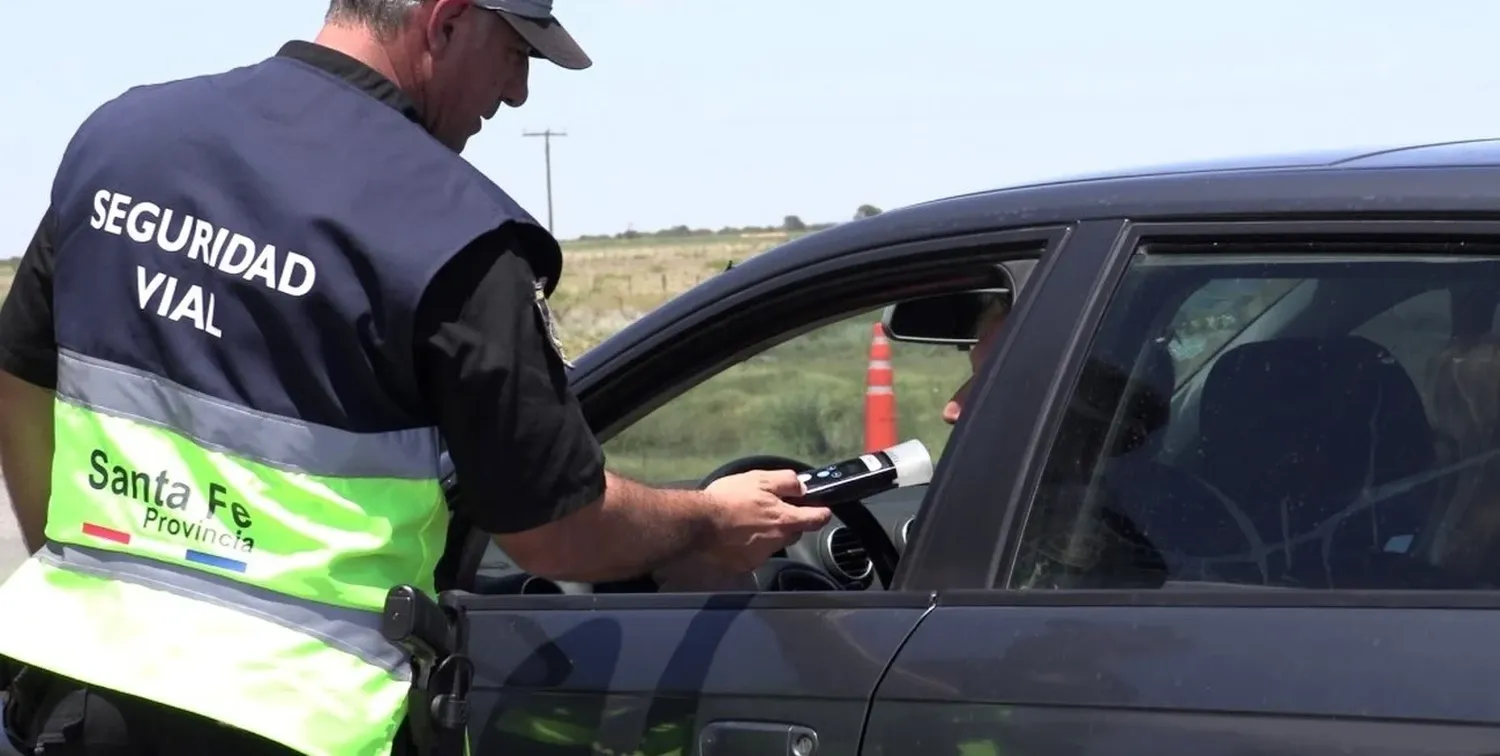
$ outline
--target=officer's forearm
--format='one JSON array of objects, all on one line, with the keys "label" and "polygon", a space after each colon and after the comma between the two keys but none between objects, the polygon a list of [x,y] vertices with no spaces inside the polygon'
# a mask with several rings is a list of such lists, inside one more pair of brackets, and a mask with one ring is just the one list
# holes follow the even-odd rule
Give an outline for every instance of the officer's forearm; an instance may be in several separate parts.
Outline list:
[{"label": "officer's forearm", "polygon": [[53,392],[26,382],[0,370],[0,468],[27,551],[34,553],[43,543],[50,484],[52,459],[54,445]]},{"label": "officer's forearm", "polygon": [[497,545],[524,571],[555,580],[590,582],[621,580],[641,576],[692,551],[709,534],[715,505],[713,499],[702,491],[654,489],[606,472],[606,491],[601,500],[563,519],[520,534],[496,536]]}]

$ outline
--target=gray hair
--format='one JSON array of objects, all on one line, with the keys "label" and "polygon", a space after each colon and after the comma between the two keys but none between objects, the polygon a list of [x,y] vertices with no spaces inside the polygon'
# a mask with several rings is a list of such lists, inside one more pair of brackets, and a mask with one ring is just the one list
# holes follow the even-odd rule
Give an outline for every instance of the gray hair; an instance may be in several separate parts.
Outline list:
[{"label": "gray hair", "polygon": [[348,25],[359,25],[369,29],[382,38],[394,36],[405,24],[413,11],[421,4],[422,0],[331,0],[326,17],[327,22]]},{"label": "gray hair", "polygon": [[975,322],[973,337],[978,339],[997,323],[1009,316],[1013,305],[1012,292],[986,292],[980,295],[980,312]]}]

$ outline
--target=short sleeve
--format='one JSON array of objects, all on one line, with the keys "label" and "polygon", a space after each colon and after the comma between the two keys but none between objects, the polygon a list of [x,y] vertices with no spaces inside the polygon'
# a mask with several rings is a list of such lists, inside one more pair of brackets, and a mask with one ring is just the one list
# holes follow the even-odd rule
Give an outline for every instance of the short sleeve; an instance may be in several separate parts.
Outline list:
[{"label": "short sleeve", "polygon": [[490,533],[521,532],[551,522],[600,499],[605,487],[603,451],[570,389],[561,355],[554,349],[536,296],[535,277],[524,248],[524,237],[510,224],[470,245],[442,269],[425,292],[416,322],[417,375],[436,418],[464,493],[456,512],[473,526]]},{"label": "short sleeve", "polygon": [[49,389],[56,389],[58,350],[53,319],[53,277],[56,253],[55,245],[56,229],[55,215],[49,206],[38,226],[29,246],[22,256],[10,288],[0,309],[0,369],[34,385]]}]

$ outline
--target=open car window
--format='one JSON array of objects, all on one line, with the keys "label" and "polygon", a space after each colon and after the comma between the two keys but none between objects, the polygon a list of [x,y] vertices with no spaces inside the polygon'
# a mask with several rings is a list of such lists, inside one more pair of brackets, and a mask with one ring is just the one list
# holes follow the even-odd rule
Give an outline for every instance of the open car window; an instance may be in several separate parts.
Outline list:
[{"label": "open car window", "polygon": [[[694,483],[726,461],[753,455],[777,455],[815,464],[853,457],[864,452],[865,398],[872,343],[882,310],[876,309],[849,316],[793,338],[726,368],[666,403],[610,439],[604,446],[610,468],[635,479],[657,485]],[[893,342],[889,344],[897,409],[898,437],[922,439],[935,459],[942,453],[950,428],[941,420],[943,406],[970,372],[966,354],[953,346]]]}]

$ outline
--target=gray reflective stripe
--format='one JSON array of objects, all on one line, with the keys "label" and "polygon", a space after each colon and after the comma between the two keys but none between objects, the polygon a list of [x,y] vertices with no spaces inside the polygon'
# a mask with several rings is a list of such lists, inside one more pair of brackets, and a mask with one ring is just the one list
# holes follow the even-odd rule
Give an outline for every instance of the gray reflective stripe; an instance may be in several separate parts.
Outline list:
[{"label": "gray reflective stripe", "polygon": [[128,555],[70,544],[47,541],[35,557],[50,565],[95,576],[128,582],[180,595],[188,599],[225,607],[306,634],[392,674],[402,681],[410,680],[410,669],[405,652],[384,638],[379,629],[380,616],[376,613],[324,605],[288,597],[260,588],[213,575]]},{"label": "gray reflective stripe", "polygon": [[326,476],[425,479],[438,477],[439,442],[436,428],[420,428],[379,433],[356,433],[260,412],[224,402],[152,374],[64,350],[59,355],[57,394],[66,401],[94,410],[171,428],[209,447],[241,455],[283,470]]}]

